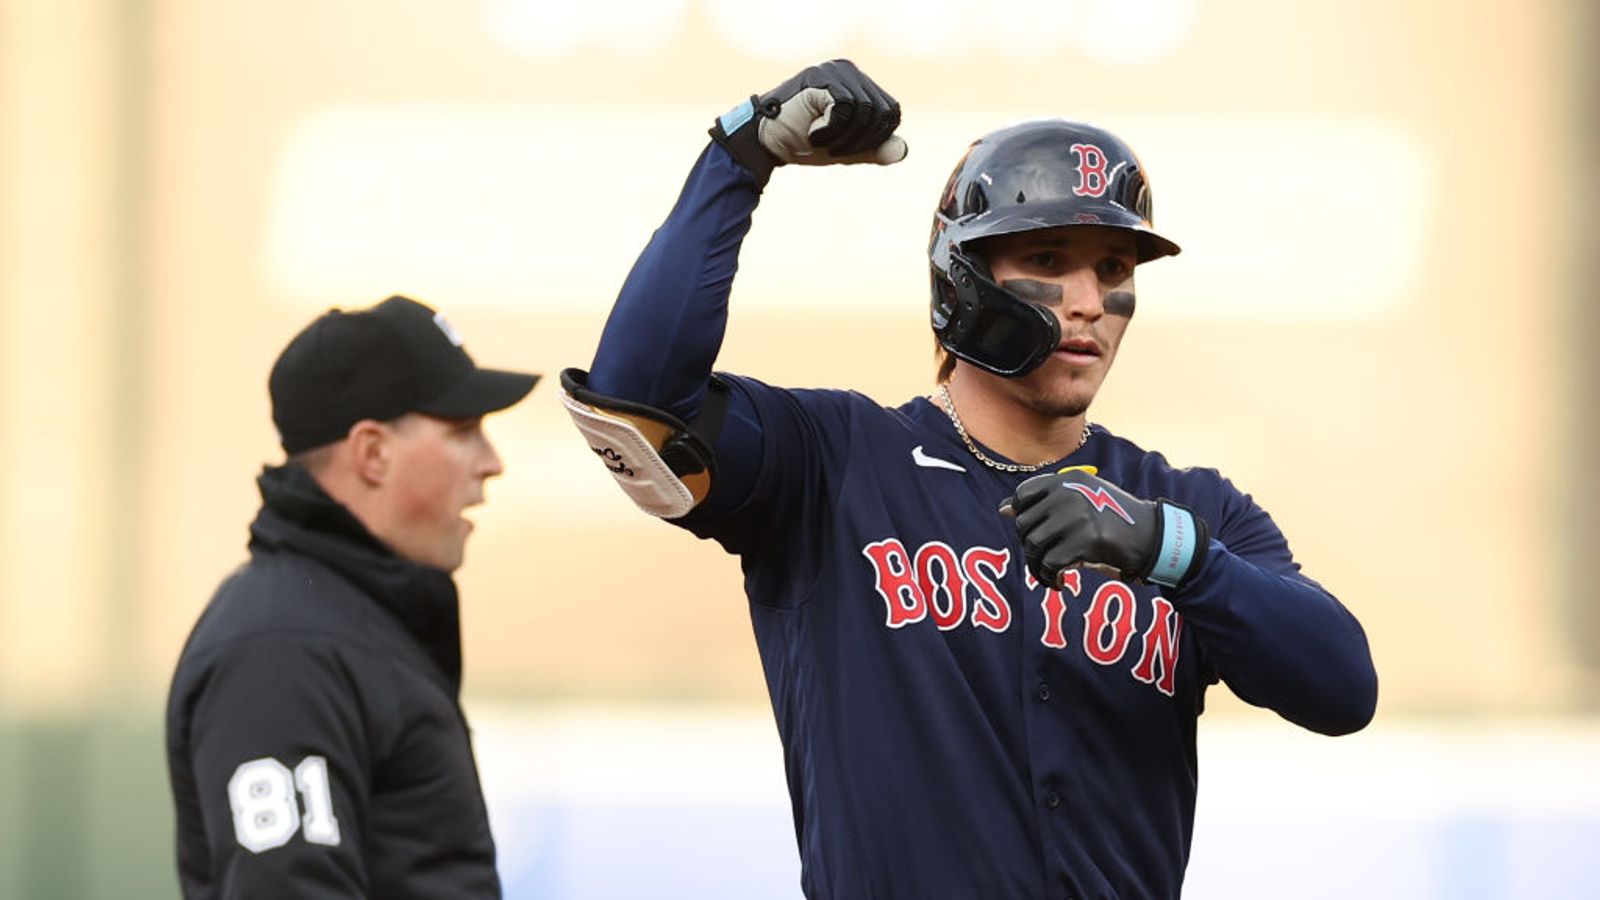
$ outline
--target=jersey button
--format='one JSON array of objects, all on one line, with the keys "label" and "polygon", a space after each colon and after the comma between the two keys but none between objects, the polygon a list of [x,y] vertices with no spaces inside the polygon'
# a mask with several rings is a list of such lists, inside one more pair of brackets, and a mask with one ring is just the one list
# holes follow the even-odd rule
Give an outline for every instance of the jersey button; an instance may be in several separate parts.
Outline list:
[{"label": "jersey button", "polygon": [[1051,696],[1051,690],[1047,683],[1041,682],[1037,688],[1037,696],[1040,702],[1048,702]]},{"label": "jersey button", "polygon": [[1055,790],[1051,790],[1046,793],[1044,798],[1046,806],[1051,809],[1057,809],[1061,804],[1062,800],[1060,795]]}]

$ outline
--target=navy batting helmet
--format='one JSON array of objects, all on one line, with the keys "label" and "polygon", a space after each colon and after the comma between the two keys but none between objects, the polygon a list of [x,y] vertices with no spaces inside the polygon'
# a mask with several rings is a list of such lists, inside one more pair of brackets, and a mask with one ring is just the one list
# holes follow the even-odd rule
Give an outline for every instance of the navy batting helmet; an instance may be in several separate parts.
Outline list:
[{"label": "navy batting helmet", "polygon": [[1061,226],[1092,225],[1124,229],[1135,233],[1139,263],[1180,252],[1178,245],[1153,232],[1149,185],[1137,157],[1123,141],[1103,129],[1083,123],[1057,119],[1026,122],[992,132],[973,143],[948,180],[934,219],[929,251],[932,282],[931,323],[941,345],[953,355],[999,375],[1020,376],[1039,366],[1060,343],[1059,323],[1051,311],[995,285],[984,262],[971,252],[970,243],[981,238]]}]

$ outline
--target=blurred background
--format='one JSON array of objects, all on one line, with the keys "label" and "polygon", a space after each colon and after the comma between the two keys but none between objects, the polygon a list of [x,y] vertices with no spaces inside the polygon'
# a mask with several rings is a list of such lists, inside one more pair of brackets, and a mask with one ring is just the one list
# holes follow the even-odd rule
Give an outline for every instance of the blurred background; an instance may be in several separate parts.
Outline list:
[{"label": "blurred background", "polygon": [[549,373],[530,400],[488,422],[509,468],[479,512],[462,584],[466,695],[510,897],[798,897],[798,865],[778,749],[734,559],[633,509],[592,458],[557,402],[553,373],[588,362],[616,288],[678,191],[715,115],[819,59],[849,55],[901,100],[911,157],[895,168],[778,171],[747,242],[721,367],[791,386],[853,386],[893,406],[932,387],[925,249],[930,214],[948,171],[974,136],[1021,118],[1055,114],[1098,121],[1127,138],[1152,174],[1157,225],[1186,251],[1140,272],[1141,311],[1092,417],[1183,464],[1217,465],[1275,514],[1302,562],[1365,623],[1383,683],[1377,721],[1355,737],[1321,739],[1214,690],[1201,729],[1202,786],[1187,897],[1600,897],[1589,866],[1600,845],[1600,600],[1592,573],[1600,490],[1590,449],[1600,433],[1596,252],[1599,12],[1590,0],[1301,0],[819,0],[797,7],[760,0],[273,0],[0,0],[0,898],[175,897],[162,725],[164,692],[183,639],[218,580],[242,560],[259,467],[281,459],[269,418],[265,374],[285,341],[316,313],[405,293],[444,310],[480,363]]}]

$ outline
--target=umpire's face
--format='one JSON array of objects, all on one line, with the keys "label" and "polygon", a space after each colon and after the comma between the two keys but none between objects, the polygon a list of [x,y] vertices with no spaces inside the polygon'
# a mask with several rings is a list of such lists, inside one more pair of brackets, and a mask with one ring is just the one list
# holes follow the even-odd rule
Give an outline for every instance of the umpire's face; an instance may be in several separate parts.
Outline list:
[{"label": "umpire's face", "polygon": [[994,378],[999,388],[1018,402],[1043,415],[1072,417],[1085,413],[1109,371],[1134,310],[1133,272],[1138,258],[1133,234],[1121,229],[1084,225],[1043,229],[985,239],[979,248],[996,282],[1022,297],[1053,312],[1061,325],[1061,340],[1056,350],[1039,367],[1019,378]]},{"label": "umpire's face", "polygon": [[501,460],[482,428],[482,418],[444,419],[412,413],[386,426],[386,461],[381,518],[383,522],[381,538],[401,557],[448,571],[456,570],[463,562],[465,541],[473,526],[463,515],[464,509],[484,502],[484,481],[503,472]]}]

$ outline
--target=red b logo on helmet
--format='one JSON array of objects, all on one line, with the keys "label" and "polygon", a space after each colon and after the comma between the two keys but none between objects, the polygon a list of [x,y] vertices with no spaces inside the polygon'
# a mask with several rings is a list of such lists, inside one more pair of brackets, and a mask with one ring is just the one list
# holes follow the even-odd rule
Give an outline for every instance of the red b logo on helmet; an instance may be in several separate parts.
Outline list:
[{"label": "red b logo on helmet", "polygon": [[1076,143],[1069,149],[1078,155],[1078,165],[1079,183],[1073,190],[1074,195],[1100,198],[1107,192],[1108,182],[1106,173],[1107,156],[1096,144]]}]

